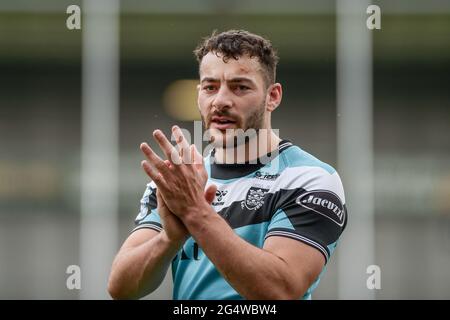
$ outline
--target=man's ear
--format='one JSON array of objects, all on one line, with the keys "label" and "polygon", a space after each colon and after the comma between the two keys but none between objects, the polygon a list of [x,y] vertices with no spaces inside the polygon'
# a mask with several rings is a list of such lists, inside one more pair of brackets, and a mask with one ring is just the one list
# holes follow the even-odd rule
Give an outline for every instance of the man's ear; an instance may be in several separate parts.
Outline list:
[{"label": "man's ear", "polygon": [[279,105],[281,103],[282,97],[282,87],[280,83],[275,83],[271,85],[270,85],[267,92],[267,98],[266,98],[268,102],[267,105],[267,110],[270,112],[274,111]]}]

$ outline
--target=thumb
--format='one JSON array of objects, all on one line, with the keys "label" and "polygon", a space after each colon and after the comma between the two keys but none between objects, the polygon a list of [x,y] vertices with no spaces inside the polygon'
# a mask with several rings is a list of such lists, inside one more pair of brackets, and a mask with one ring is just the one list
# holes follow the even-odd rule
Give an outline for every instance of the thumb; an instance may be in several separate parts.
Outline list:
[{"label": "thumb", "polygon": [[205,193],[205,197],[206,201],[210,204],[212,203],[216,195],[217,187],[216,185],[212,184],[206,189]]}]

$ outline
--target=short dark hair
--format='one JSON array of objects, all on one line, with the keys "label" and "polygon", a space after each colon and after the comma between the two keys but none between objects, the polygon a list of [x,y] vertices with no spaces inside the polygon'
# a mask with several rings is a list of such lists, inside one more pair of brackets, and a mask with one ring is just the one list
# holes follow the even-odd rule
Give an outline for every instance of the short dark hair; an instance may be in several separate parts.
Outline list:
[{"label": "short dark hair", "polygon": [[244,55],[248,55],[250,58],[257,57],[262,67],[266,84],[269,85],[275,83],[276,75],[276,68],[279,58],[270,41],[260,36],[244,30],[229,30],[224,32],[218,33],[215,29],[212,34],[204,39],[197,47],[194,51],[194,53],[200,66],[200,64],[204,56],[211,52],[222,55],[223,61],[226,62],[231,58],[237,59]]}]

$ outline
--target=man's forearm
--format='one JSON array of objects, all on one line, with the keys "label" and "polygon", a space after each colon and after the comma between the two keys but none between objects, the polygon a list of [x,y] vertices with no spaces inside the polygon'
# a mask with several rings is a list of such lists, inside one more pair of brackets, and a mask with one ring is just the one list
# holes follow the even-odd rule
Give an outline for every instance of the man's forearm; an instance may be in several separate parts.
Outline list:
[{"label": "man's forearm", "polygon": [[109,284],[109,292],[114,299],[128,299],[139,298],[154,291],[160,284],[165,276],[172,260],[181,246],[181,244],[175,244],[169,241],[163,230],[162,232],[145,242],[136,247],[122,249],[116,257],[113,263]]},{"label": "man's forearm", "polygon": [[238,236],[227,223],[224,219],[219,216],[210,206],[203,206],[182,217],[183,222],[193,237],[208,257],[224,277],[237,292],[247,299],[297,299],[293,290],[290,279],[290,271],[287,264],[279,257],[267,251],[254,246]]}]

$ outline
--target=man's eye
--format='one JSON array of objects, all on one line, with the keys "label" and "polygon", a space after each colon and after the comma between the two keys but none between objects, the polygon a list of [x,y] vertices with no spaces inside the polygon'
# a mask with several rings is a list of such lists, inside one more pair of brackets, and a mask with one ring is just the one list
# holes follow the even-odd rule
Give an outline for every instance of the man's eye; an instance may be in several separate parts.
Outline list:
[{"label": "man's eye", "polygon": [[241,91],[245,91],[249,89],[249,87],[242,85],[238,86],[237,85],[237,89]]},{"label": "man's eye", "polygon": [[207,85],[209,86],[205,86],[202,88],[206,91],[211,91],[215,90],[215,87],[212,85]]}]

